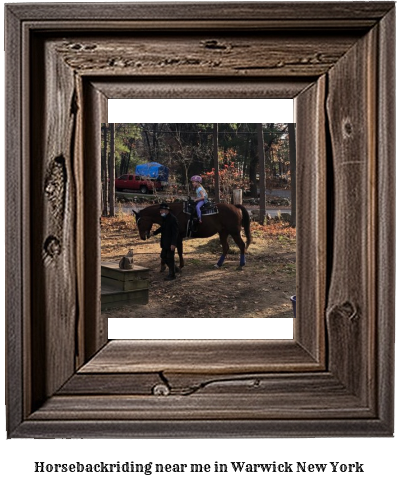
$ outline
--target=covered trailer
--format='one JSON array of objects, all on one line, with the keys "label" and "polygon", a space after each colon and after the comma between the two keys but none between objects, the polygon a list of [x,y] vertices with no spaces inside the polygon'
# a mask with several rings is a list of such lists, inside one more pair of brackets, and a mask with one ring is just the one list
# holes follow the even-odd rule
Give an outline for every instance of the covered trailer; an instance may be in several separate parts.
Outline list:
[{"label": "covered trailer", "polygon": [[143,177],[148,178],[155,179],[162,182],[167,183],[169,175],[169,169],[166,167],[156,162],[148,162],[148,163],[137,165],[135,170],[135,174]]}]

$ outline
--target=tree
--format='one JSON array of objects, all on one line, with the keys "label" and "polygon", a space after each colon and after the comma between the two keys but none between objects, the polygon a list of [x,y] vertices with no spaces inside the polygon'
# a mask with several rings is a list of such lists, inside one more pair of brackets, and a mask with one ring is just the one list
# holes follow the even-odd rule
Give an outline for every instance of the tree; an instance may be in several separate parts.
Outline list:
[{"label": "tree", "polygon": [[220,176],[219,171],[218,138],[218,124],[214,122],[213,127],[213,153],[215,169],[215,199],[216,203],[220,203]]},{"label": "tree", "polygon": [[[257,124],[243,123],[225,123],[221,124],[205,123],[189,123],[185,124],[171,123],[116,123],[115,128],[115,176],[134,172],[135,166],[142,163],[155,161],[168,166],[171,175],[178,185],[184,185],[187,192],[189,188],[189,179],[194,174],[205,174],[218,167],[223,168],[231,162],[231,154],[234,154],[234,169],[240,182],[236,187],[247,188],[247,179],[251,181],[250,189],[252,197],[258,197],[259,169]],[[289,167],[287,124],[263,124],[266,182],[271,178],[276,181],[277,176],[285,174]],[[104,183],[109,176],[108,166],[110,139],[110,128],[104,123],[103,128],[102,178]],[[105,183],[103,194],[103,200],[109,204],[109,197]],[[217,200],[217,180],[215,184],[208,188],[211,192],[215,188]]]},{"label": "tree", "polygon": [[144,138],[148,156],[148,162],[158,162],[160,154],[160,140],[162,136],[162,131],[165,124],[152,123],[154,124],[139,124],[143,130]]},{"label": "tree", "polygon": [[263,129],[263,124],[258,122],[257,126],[258,146],[259,169],[260,191],[260,205],[259,220],[262,225],[264,223],[266,210],[265,179],[265,149]]},{"label": "tree", "polygon": [[291,176],[291,218],[290,223],[292,227],[296,227],[296,145],[295,128],[295,124],[289,122],[288,126],[289,140],[290,168]]},{"label": "tree", "polygon": [[126,123],[117,123],[115,126],[115,166],[116,174],[121,175],[130,173],[138,163],[145,162],[149,161],[142,161],[142,158],[138,156],[137,148],[142,139],[142,133],[138,124]]},{"label": "tree", "polygon": [[110,148],[109,171],[109,216],[115,216],[115,123],[110,123]]},{"label": "tree", "polygon": [[106,217],[108,210],[108,183],[107,179],[108,167],[108,162],[107,141],[108,135],[107,124],[103,122],[102,127],[103,142],[102,163],[101,173],[102,185],[102,214]]}]

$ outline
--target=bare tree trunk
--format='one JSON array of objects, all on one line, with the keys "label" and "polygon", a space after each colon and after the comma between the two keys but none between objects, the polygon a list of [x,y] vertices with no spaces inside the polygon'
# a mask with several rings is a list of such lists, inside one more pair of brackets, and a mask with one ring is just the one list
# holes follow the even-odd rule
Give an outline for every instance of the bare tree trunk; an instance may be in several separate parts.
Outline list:
[{"label": "bare tree trunk", "polygon": [[151,144],[149,135],[149,131],[145,124],[142,124],[141,127],[143,131],[147,145],[148,153],[148,157],[149,161],[153,161],[154,160],[152,152]]},{"label": "bare tree trunk", "polygon": [[257,176],[258,160],[258,156],[257,154],[255,138],[250,140],[250,153],[249,168],[250,190],[251,197],[257,198]]},{"label": "bare tree trunk", "polygon": [[157,151],[157,138],[158,124],[156,123],[151,127],[153,127],[152,140],[152,152],[151,150],[152,156],[151,161],[156,161],[157,159],[156,155]]},{"label": "bare tree trunk", "polygon": [[247,170],[249,154],[249,150],[250,144],[251,135],[249,134],[247,134],[245,145],[244,162],[243,161],[242,173],[243,179]]},{"label": "bare tree trunk", "polygon": [[259,170],[259,177],[260,197],[259,206],[260,204],[259,220],[262,225],[264,221],[266,214],[266,198],[265,175],[265,161],[264,144],[262,124],[257,124],[258,142],[258,148]]},{"label": "bare tree trunk", "polygon": [[183,160],[183,164],[185,172],[186,190],[188,197],[190,194],[190,183],[188,175],[189,164],[186,164]]},{"label": "bare tree trunk", "polygon": [[107,125],[108,124],[104,123],[104,151],[102,169],[103,186],[102,190],[103,210],[102,212],[103,216],[107,216],[108,212],[108,173],[107,169],[108,165],[108,155],[107,140],[108,134]]},{"label": "bare tree trunk", "polygon": [[109,175],[109,204],[110,216],[115,216],[115,124],[110,122],[110,136],[111,134],[110,143],[110,154]]},{"label": "bare tree trunk", "polygon": [[215,201],[216,203],[220,203],[220,179],[219,172],[218,149],[218,124],[214,122],[213,127],[213,150],[214,154],[215,174]]},{"label": "bare tree trunk", "polygon": [[291,180],[291,216],[290,223],[292,227],[296,227],[296,146],[295,127],[295,123],[288,123],[289,145],[290,162]]},{"label": "bare tree trunk", "polygon": [[133,148],[132,150],[132,145],[130,145],[129,149],[129,153],[126,163],[126,171],[125,171],[127,175],[129,173],[129,169],[131,157],[132,152]]}]

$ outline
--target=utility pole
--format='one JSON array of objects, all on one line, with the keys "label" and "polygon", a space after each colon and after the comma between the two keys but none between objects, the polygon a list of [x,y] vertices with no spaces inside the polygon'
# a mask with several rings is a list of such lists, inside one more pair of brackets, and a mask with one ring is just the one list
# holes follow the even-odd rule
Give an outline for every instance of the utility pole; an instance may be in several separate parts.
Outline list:
[{"label": "utility pole", "polygon": [[296,146],[295,127],[295,123],[288,123],[289,145],[290,162],[291,184],[291,216],[290,223],[291,227],[296,227]]},{"label": "utility pole", "polygon": [[109,204],[110,216],[115,216],[115,123],[110,123],[110,151],[109,174]]},{"label": "utility pole", "polygon": [[259,179],[260,199],[259,203],[260,207],[259,217],[259,221],[261,225],[264,223],[266,214],[266,197],[265,174],[265,164],[264,143],[262,123],[257,124],[258,146],[259,173]]},{"label": "utility pole", "polygon": [[213,127],[213,150],[214,154],[215,176],[215,201],[216,203],[220,203],[220,179],[219,172],[218,149],[218,124],[214,122]]},{"label": "utility pole", "polygon": [[107,216],[108,212],[108,153],[107,142],[108,136],[107,123],[103,124],[104,145],[104,149],[102,167],[102,177],[103,181],[102,192],[102,200],[103,204],[102,213],[103,216]]}]

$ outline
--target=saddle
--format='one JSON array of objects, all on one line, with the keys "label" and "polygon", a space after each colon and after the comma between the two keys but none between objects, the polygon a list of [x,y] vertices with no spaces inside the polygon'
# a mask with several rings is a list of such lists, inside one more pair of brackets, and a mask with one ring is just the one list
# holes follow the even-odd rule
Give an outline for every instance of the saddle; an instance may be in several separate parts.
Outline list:
[{"label": "saddle", "polygon": [[[215,203],[211,201],[206,202],[201,208],[201,214],[204,216],[209,215],[213,215],[219,213],[218,208]],[[191,215],[195,214],[196,203],[191,199],[188,200],[183,202],[183,209],[184,213]]]},{"label": "saddle", "polygon": [[202,215],[211,215],[216,214],[219,212],[218,208],[215,203],[212,202],[208,200],[208,202],[204,204],[201,208],[201,211]]},{"label": "saddle", "polygon": [[[199,226],[198,219],[196,213],[196,204],[193,200],[189,199],[183,203],[183,212],[191,216],[190,217],[187,222],[186,236],[189,238],[194,236],[198,230]],[[209,201],[201,207],[201,213],[202,217],[207,216],[218,214],[219,210],[215,203]]]}]

